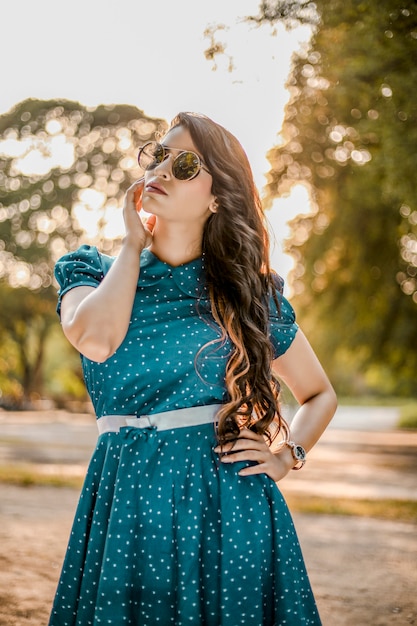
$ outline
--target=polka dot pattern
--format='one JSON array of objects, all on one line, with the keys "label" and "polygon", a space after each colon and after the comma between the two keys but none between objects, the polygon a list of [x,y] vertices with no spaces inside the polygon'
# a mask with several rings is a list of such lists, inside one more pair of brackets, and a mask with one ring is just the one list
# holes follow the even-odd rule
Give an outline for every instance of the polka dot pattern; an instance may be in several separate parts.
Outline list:
[{"label": "polka dot pattern", "polygon": [[[160,431],[152,427],[144,429],[122,427],[119,433],[101,434],[91,460],[76,513],[49,626],[169,626],[241,626],[320,625],[320,621],[289,511],[276,484],[266,476],[240,477],[237,472],[246,464],[222,465],[213,450],[216,444],[212,423],[199,426]],[[147,251],[143,252],[141,274],[129,331],[123,344],[105,365],[83,360],[86,382],[98,414],[149,413],[218,402],[225,398],[222,382],[230,344],[210,348],[195,365],[195,355],[203,344],[220,336],[209,313],[201,259],[176,269],[165,265]],[[69,285],[98,284],[112,260],[85,246],[57,264],[63,294]],[[275,346],[285,351],[295,333],[294,319],[282,320],[283,309],[271,317]]]},{"label": "polka dot pattern", "polygon": [[[160,261],[147,249],[141,254],[141,270],[130,325],[124,341],[115,353],[103,363],[96,363],[81,356],[86,384],[97,415],[157,413],[176,409],[224,402],[226,398],[224,384],[225,368],[231,348],[229,342],[212,345],[199,354],[199,350],[208,342],[221,339],[221,332],[212,318],[204,282],[204,265],[202,257],[176,268]],[[96,247],[81,246],[78,250],[63,257],[57,264],[55,274],[60,285],[58,312],[60,308],[60,299],[68,290],[81,285],[97,286],[111,266],[113,258],[99,253]],[[277,292],[280,302],[279,313],[271,297],[270,334],[275,356],[283,354],[291,344],[297,330],[293,308],[281,294],[282,285],[277,282]]]}]

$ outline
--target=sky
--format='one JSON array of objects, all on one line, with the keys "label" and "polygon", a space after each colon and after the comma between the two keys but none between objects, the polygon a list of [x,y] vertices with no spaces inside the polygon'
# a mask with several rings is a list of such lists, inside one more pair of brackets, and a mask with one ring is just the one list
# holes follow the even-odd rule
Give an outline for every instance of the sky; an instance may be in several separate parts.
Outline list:
[{"label": "sky", "polygon": [[[0,115],[25,98],[64,98],[78,101],[87,106],[115,103],[134,104],[150,117],[160,117],[168,121],[180,110],[196,111],[208,115],[235,134],[247,152],[261,194],[269,166],[265,153],[278,143],[285,107],[289,94],[285,87],[292,53],[308,40],[308,30],[301,28],[289,32],[279,25],[275,34],[269,25],[256,28],[242,21],[242,16],[258,14],[259,0],[241,0],[234,2],[223,0],[161,0],[152,2],[140,0],[73,0],[68,4],[53,0],[15,0],[2,9],[2,49],[8,53],[4,55],[1,72]],[[268,215],[276,241],[271,263],[284,278],[292,265],[291,259],[282,252],[283,242],[288,233],[286,222],[299,213],[308,213],[308,193],[300,187],[289,198],[277,200]],[[204,33],[207,27],[222,24],[216,38],[226,45],[226,54],[216,60],[217,68],[203,56],[211,41]],[[235,68],[229,72],[230,56]]]}]

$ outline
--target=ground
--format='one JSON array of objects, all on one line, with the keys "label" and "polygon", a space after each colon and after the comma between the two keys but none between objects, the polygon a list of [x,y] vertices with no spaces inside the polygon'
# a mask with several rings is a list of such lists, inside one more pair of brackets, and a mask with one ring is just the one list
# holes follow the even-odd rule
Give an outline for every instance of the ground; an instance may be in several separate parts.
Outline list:
[{"label": "ground", "polygon": [[[417,624],[417,536],[415,523],[348,516],[339,516],[295,513],[294,519],[324,626],[379,626]],[[0,484],[0,626],[46,626],[78,496],[78,490],[65,487],[35,486],[26,487]],[[371,455],[369,450],[356,450],[350,467],[368,466],[369,474],[382,474],[386,481],[391,480],[391,484],[410,485],[412,475],[403,468],[404,480],[392,474],[392,465],[400,467],[401,436],[394,456],[392,442],[397,433],[390,433],[385,464],[390,467],[378,467],[377,456],[384,454],[381,447]],[[331,467],[334,463],[332,442],[345,438],[342,431],[333,431],[322,444],[311,461],[312,492],[327,460]],[[12,430],[21,422],[17,417],[14,422],[3,419],[0,452],[0,462],[11,458]],[[283,491],[302,498],[306,487],[295,486],[296,477],[294,472]],[[415,451],[416,437],[406,435],[405,458],[410,454],[410,444]],[[31,454],[39,459],[40,447],[34,446]],[[381,433],[376,433],[371,439],[378,442]],[[347,454],[347,443],[339,446]],[[76,429],[79,437],[81,427],[79,423]],[[9,439],[6,447],[5,440],[9,431]],[[360,440],[366,439],[366,434],[362,434]],[[309,481],[307,472],[303,481]]]}]

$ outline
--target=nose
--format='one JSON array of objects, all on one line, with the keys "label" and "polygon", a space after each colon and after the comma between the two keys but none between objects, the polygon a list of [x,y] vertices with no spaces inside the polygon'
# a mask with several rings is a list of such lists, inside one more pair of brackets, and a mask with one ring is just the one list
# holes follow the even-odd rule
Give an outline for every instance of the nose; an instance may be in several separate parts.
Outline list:
[{"label": "nose", "polygon": [[152,171],[158,176],[160,176],[165,179],[169,179],[172,175],[172,155],[169,154],[165,156],[162,162],[153,167]]}]

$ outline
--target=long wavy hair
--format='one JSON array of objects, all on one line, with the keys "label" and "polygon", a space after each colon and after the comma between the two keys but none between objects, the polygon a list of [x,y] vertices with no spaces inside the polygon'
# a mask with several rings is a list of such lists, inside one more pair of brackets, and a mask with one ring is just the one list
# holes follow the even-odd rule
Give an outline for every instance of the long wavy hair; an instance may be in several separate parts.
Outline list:
[{"label": "long wavy hair", "polygon": [[277,307],[276,289],[269,263],[269,237],[262,206],[247,156],[238,140],[227,130],[207,117],[199,114],[181,112],[172,120],[170,128],[181,126],[188,130],[193,140],[213,178],[212,192],[216,199],[218,207],[205,223],[202,244],[212,314],[222,331],[222,341],[229,337],[233,347],[226,368],[226,385],[228,400],[218,413],[217,437],[221,445],[236,438],[243,427],[249,428],[259,434],[264,434],[271,440],[272,429],[276,434],[281,430],[288,436],[288,427],[280,412],[279,400],[280,384],[273,374],[271,366],[273,355],[268,329],[269,325],[269,296],[274,295]]}]

